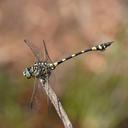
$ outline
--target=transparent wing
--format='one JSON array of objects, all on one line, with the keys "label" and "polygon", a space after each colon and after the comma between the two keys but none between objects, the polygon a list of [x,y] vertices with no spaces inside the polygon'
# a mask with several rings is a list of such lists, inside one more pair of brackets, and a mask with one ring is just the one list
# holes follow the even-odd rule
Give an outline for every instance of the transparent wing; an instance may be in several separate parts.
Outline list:
[{"label": "transparent wing", "polygon": [[41,110],[42,109],[43,111],[42,107],[45,109],[47,109],[46,98],[45,92],[43,90],[41,83],[40,84],[39,79],[35,78],[35,83],[34,84],[32,93],[29,105],[29,108],[32,110],[37,110],[37,109]]},{"label": "transparent wing", "polygon": [[47,62],[53,63],[48,53],[45,42],[43,39],[44,51],[44,60]]},{"label": "transparent wing", "polygon": [[[46,111],[47,109],[48,113],[50,112],[51,108],[50,100],[49,99],[47,95],[46,94],[46,93],[43,88],[41,83],[40,83],[39,79],[35,78],[35,80],[32,93],[29,105],[29,108],[32,110],[37,109],[41,109],[43,107]],[[49,84],[49,79],[46,80],[47,84]],[[47,88],[48,94],[49,96],[49,88]]]},{"label": "transparent wing", "polygon": [[33,107],[33,105],[35,97],[38,87],[38,80],[35,78],[34,84],[31,97],[30,100],[30,105],[29,103],[31,110]]},{"label": "transparent wing", "polygon": [[[45,93],[41,83],[39,84],[40,88],[39,86],[41,93],[42,91],[42,95],[44,95],[45,94],[47,102],[47,109],[49,114],[51,107],[51,106],[49,97],[47,95],[49,95],[49,85],[48,87],[47,85],[47,90],[48,94],[46,95],[46,91]],[[46,83],[48,85],[50,83],[48,81],[50,80],[46,80],[44,84]],[[46,103],[45,102],[45,104],[46,104]]]},{"label": "transparent wing", "polygon": [[[42,105],[44,106],[45,104],[47,107],[48,113],[50,110],[50,101],[47,95],[46,94],[46,93],[43,88],[41,82],[40,84],[40,81],[38,85],[41,98],[40,105],[42,101],[44,101],[46,102]],[[44,81],[48,83],[48,80]],[[47,88],[47,91],[49,91],[49,88]],[[45,96],[45,100],[44,100],[44,96]],[[47,105],[46,103],[47,101]],[[44,84],[45,84],[45,83],[44,82]]]},{"label": "transparent wing", "polygon": [[[50,57],[47,49],[45,41],[43,39],[44,51],[44,59],[46,62],[53,63],[53,62]],[[51,75],[48,82],[53,85],[55,85],[55,81],[56,77],[55,79],[55,74],[53,70],[51,73]],[[52,87],[53,87],[53,86],[52,85]]]},{"label": "transparent wing", "polygon": [[24,40],[24,41],[26,44],[31,50],[37,60],[40,61],[41,60],[41,56],[39,48],[38,48],[33,44],[32,43],[32,42],[28,40]]}]

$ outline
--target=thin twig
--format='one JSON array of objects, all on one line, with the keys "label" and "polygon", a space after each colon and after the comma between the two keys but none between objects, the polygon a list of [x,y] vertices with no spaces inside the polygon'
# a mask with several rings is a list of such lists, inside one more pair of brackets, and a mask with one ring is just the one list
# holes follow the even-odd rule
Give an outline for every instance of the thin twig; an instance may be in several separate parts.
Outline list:
[{"label": "thin twig", "polygon": [[64,109],[60,101],[59,100],[59,99],[54,91],[48,83],[49,82],[45,82],[45,84],[44,84],[42,79],[40,79],[41,86],[42,86],[50,100],[54,107],[58,115],[62,121],[65,128],[73,128],[73,127]]}]

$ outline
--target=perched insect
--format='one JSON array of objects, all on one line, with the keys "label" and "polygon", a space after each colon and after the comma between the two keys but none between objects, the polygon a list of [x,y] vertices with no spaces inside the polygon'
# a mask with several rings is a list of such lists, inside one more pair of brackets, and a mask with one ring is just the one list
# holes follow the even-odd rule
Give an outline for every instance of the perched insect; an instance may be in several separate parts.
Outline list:
[{"label": "perched insect", "polygon": [[[52,62],[49,56],[45,43],[44,39],[43,41],[44,49],[45,57],[44,61],[40,55],[40,52],[38,48],[32,44],[33,43],[27,40],[24,40],[25,42],[32,51],[36,59],[36,61],[33,66],[28,67],[24,69],[23,74],[27,79],[34,78],[36,78],[36,80],[42,79],[44,84],[48,81],[52,71],[59,65],[64,62],[79,55],[92,51],[103,51],[109,46],[113,43],[113,41],[104,43],[98,45],[81,51],[71,55],[72,56],[70,56],[66,58],[64,58],[56,62]],[[32,104],[35,93],[36,87],[36,83],[34,86],[32,95],[31,100],[31,104]]]}]

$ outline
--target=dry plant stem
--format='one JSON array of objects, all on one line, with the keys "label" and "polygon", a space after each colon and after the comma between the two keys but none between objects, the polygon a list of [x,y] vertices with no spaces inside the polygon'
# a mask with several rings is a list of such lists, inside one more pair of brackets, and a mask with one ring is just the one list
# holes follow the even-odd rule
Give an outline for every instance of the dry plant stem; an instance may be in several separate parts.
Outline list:
[{"label": "dry plant stem", "polygon": [[54,91],[48,83],[47,81],[44,85],[43,82],[43,81],[41,78],[40,80],[41,85],[45,91],[51,102],[55,108],[57,112],[58,115],[62,121],[65,128],[73,128],[73,127],[64,109],[63,108],[63,107],[57,96]]}]

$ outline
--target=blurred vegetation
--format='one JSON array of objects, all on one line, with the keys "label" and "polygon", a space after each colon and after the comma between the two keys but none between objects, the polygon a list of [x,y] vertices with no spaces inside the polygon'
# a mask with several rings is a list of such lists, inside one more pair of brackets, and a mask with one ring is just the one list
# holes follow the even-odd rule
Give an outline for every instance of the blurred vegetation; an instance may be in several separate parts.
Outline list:
[{"label": "blurred vegetation", "polygon": [[70,74],[70,79],[68,76],[67,78],[69,82],[67,86],[66,93],[63,98],[63,100],[66,106],[67,110],[67,111],[70,115],[71,118],[76,121],[81,122],[80,124],[83,124],[83,127],[94,127],[98,128],[100,127],[104,127],[109,128],[107,127],[115,128],[119,121],[125,119],[128,115],[127,111],[128,107],[127,98],[127,87],[126,83],[128,82],[127,77],[126,75],[122,76],[121,74],[114,74],[110,72],[106,74],[102,73],[98,75],[88,72],[83,72],[82,65],[78,63],[76,70]]}]

